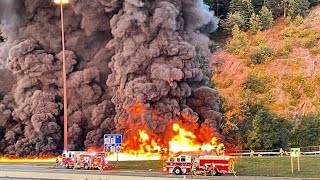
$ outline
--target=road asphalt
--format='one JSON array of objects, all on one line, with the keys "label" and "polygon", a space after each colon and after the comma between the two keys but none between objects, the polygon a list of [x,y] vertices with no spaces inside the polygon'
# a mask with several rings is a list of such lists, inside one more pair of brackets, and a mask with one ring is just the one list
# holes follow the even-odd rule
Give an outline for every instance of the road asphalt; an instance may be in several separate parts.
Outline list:
[{"label": "road asphalt", "polygon": [[4,179],[13,180],[23,180],[54,179],[78,179],[89,180],[94,179],[109,180],[128,179],[133,180],[137,179],[154,180],[168,180],[191,179],[204,179],[227,180],[288,180],[294,178],[284,178],[262,177],[237,177],[233,175],[211,176],[199,176],[193,177],[182,175],[179,176],[170,174],[144,171],[120,171],[110,170],[106,171],[92,170],[76,170],[60,168],[39,166],[25,165],[0,165],[0,180],[6,180]]}]

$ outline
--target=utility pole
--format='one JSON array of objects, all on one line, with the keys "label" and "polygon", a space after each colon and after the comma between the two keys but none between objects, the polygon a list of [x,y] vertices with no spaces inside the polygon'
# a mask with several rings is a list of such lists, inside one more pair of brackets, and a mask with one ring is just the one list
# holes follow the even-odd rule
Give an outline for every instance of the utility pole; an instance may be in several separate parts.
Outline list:
[{"label": "utility pole", "polygon": [[64,19],[63,8],[64,4],[69,3],[69,0],[54,0],[54,4],[55,3],[60,5],[61,17],[61,29],[62,47],[62,52],[63,70],[63,89],[64,115],[64,151],[67,151],[68,149],[68,114],[67,95],[67,85],[66,70],[65,51],[65,43],[64,24]]}]

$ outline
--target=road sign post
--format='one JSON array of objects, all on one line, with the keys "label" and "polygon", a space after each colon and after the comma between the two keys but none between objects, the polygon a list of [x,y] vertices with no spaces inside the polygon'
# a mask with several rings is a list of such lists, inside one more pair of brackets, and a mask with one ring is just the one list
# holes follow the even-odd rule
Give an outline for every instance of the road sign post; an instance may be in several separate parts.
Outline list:
[{"label": "road sign post", "polygon": [[105,134],[104,137],[104,146],[105,152],[117,153],[117,167],[118,165],[118,154],[121,150],[122,142],[122,135],[120,134]]},{"label": "road sign post", "polygon": [[291,166],[291,170],[293,174],[293,158],[295,157],[297,158],[298,172],[300,172],[300,159],[301,153],[300,148],[291,148],[290,150]]}]

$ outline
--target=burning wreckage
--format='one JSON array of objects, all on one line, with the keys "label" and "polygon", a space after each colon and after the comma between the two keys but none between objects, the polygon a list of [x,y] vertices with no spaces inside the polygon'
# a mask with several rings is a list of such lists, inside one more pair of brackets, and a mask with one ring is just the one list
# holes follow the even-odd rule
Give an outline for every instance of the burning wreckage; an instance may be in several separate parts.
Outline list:
[{"label": "burning wreckage", "polygon": [[[120,133],[124,135],[124,152],[128,154],[142,154],[151,153],[159,149],[174,152],[194,150],[215,150],[221,148],[219,129],[223,118],[219,110],[219,99],[217,91],[207,86],[208,78],[204,76],[195,59],[197,47],[203,57],[210,57],[208,46],[209,40],[207,36],[217,28],[218,20],[201,0],[93,0],[87,1],[71,0],[65,7],[65,34],[68,94],[68,137],[70,150],[81,150],[91,147],[102,147],[104,133]],[[0,104],[0,154],[8,156],[32,156],[57,155],[62,152],[63,137],[63,94],[60,10],[51,0],[0,0],[1,32],[4,41],[0,43],[0,64],[11,71],[16,79],[10,92],[6,93]]]}]

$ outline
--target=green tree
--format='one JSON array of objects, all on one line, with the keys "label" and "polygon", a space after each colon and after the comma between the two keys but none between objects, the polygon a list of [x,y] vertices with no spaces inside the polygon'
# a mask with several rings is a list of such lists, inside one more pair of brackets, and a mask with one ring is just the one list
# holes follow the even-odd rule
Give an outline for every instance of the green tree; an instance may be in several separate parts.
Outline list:
[{"label": "green tree", "polygon": [[215,13],[215,15],[221,18],[226,18],[229,8],[229,6],[230,0],[204,0],[204,3],[208,5],[210,8],[211,11],[212,9]]},{"label": "green tree", "polygon": [[254,34],[255,34],[261,30],[262,28],[260,19],[259,15],[257,15],[254,13],[253,13],[250,19],[250,31]]},{"label": "green tree", "polygon": [[247,29],[250,25],[250,23],[249,23],[251,15],[254,13],[254,9],[251,0],[231,0],[229,10],[231,13],[238,12],[244,17],[246,24]]},{"label": "green tree", "polygon": [[226,18],[227,14],[229,10],[229,8],[230,0],[204,0],[203,2],[209,6],[210,8],[210,10],[214,11],[215,15],[221,18]]},{"label": "green tree", "polygon": [[270,28],[271,26],[272,28],[273,20],[273,16],[271,11],[265,6],[263,6],[259,12],[261,23],[262,30],[265,30]]},{"label": "green tree", "polygon": [[318,146],[320,143],[320,115],[310,115],[302,118],[301,122],[296,129],[293,130],[292,134],[291,141],[290,145],[296,147],[316,146]]},{"label": "green tree", "polygon": [[235,12],[233,13],[229,13],[226,20],[225,20],[221,22],[223,27],[225,27],[223,28],[229,32],[227,33],[231,33],[233,28],[234,28],[235,24],[236,25],[238,26],[240,30],[245,30],[246,28],[246,23],[244,18],[239,12]]},{"label": "green tree", "polygon": [[263,6],[266,6],[272,13],[275,18],[283,15],[284,8],[284,4],[285,0],[252,0],[252,3],[255,8],[256,12],[260,11]]},{"label": "green tree", "polygon": [[310,4],[308,0],[289,0],[289,6],[288,13],[291,18],[294,18],[299,15],[304,16],[308,11],[309,6]]},{"label": "green tree", "polygon": [[290,132],[292,128],[292,125],[285,119],[276,117],[268,110],[263,109],[258,112],[253,120],[253,128],[251,132],[249,134],[249,138],[248,140],[250,148],[255,149],[263,149],[282,148],[287,147],[290,137]]},{"label": "green tree", "polygon": [[309,0],[310,6],[314,6],[318,5],[320,1],[318,0]]},{"label": "green tree", "polygon": [[243,57],[247,52],[250,45],[250,43],[245,33],[239,30],[239,27],[236,25],[235,25],[232,31],[232,38],[228,44],[227,47],[227,51],[234,54],[238,55],[241,57]]},{"label": "green tree", "polygon": [[204,3],[209,6],[210,10],[215,10],[216,5],[217,7],[217,1],[219,0],[204,0]]}]

